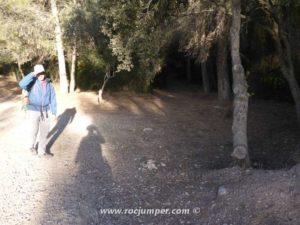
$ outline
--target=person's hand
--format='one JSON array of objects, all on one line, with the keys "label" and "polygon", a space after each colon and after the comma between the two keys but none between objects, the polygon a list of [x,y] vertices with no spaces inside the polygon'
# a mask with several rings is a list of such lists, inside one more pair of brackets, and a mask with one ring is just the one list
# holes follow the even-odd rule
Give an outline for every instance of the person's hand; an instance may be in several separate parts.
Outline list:
[{"label": "person's hand", "polygon": [[24,100],[24,104],[26,107],[29,103],[29,97],[27,96],[25,96],[23,102]]},{"label": "person's hand", "polygon": [[52,114],[50,114],[50,119],[52,122],[56,122],[57,120],[57,119],[56,115]]}]

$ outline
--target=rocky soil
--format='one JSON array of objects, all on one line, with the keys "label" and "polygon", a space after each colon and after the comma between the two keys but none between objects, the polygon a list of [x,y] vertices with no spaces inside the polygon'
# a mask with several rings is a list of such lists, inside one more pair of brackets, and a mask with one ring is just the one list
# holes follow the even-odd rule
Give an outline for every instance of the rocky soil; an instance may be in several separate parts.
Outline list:
[{"label": "rocky soil", "polygon": [[[64,224],[77,225],[94,224],[117,225],[134,224],[173,225],[177,224],[214,225],[261,225],[298,225],[300,221],[300,158],[299,131],[296,126],[293,105],[266,101],[251,101],[249,115],[249,143],[252,162],[252,168],[242,171],[231,161],[231,103],[220,104],[214,96],[207,96],[200,92],[174,91],[156,91],[151,95],[141,95],[125,92],[104,95],[106,102],[100,107],[97,103],[97,96],[90,91],[62,96],[58,91],[59,115],[57,122],[53,122],[49,136],[49,150],[55,155],[50,160],[31,155],[26,147],[26,114],[20,110],[20,91],[15,81],[0,76],[0,224],[10,225],[21,224]],[[143,209],[158,209],[155,213],[143,214]],[[122,211],[109,214],[105,209],[121,209]]]}]

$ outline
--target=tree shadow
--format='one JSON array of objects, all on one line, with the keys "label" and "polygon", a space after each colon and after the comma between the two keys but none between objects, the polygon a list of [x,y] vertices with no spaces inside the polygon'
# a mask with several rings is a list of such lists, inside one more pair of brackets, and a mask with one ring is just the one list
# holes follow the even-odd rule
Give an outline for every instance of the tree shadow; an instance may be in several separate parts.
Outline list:
[{"label": "tree shadow", "polygon": [[46,146],[47,152],[50,152],[50,149],[61,134],[64,130],[68,124],[72,123],[73,120],[77,111],[75,107],[67,109],[58,117],[56,124],[49,133],[47,137],[48,138],[50,138],[47,144],[47,148]]}]

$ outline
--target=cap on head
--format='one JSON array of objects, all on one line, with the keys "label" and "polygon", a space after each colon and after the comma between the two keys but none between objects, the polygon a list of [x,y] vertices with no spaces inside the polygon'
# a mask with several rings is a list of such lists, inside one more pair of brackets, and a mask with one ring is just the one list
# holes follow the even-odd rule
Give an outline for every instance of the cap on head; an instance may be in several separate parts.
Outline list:
[{"label": "cap on head", "polygon": [[45,70],[43,66],[44,65],[38,64],[34,66],[34,73],[37,74],[45,72]]}]

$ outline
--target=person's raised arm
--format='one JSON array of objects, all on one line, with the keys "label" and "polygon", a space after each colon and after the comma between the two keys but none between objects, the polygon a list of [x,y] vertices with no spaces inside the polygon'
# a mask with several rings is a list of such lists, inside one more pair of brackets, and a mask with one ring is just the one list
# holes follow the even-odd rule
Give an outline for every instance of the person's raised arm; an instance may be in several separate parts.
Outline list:
[{"label": "person's raised arm", "polygon": [[28,89],[28,85],[33,81],[37,79],[36,76],[37,75],[33,72],[32,72],[28,74],[19,82],[19,86],[23,89],[26,90]]}]

